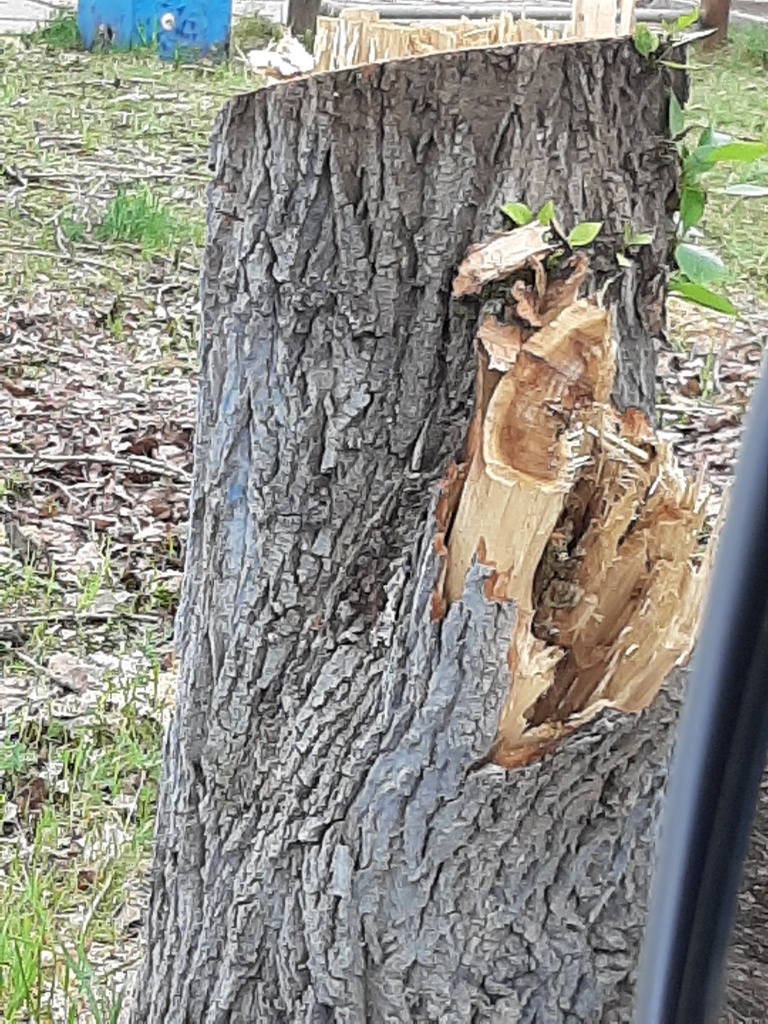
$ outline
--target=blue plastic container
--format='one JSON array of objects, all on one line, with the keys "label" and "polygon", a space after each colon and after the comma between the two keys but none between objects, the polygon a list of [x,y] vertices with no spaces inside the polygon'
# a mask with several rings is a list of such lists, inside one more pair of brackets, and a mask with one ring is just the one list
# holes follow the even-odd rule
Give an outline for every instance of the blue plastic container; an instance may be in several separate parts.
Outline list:
[{"label": "blue plastic container", "polygon": [[86,49],[125,48],[157,42],[160,55],[166,59],[174,59],[177,55],[192,56],[224,56],[228,51],[232,9],[232,0],[78,0],[78,25]]}]

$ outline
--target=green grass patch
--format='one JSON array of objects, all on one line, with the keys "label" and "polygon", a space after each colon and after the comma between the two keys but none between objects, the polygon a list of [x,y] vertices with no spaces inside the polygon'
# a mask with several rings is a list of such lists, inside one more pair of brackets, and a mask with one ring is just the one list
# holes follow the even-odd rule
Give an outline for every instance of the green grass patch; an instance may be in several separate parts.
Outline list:
[{"label": "green grass patch", "polygon": [[119,985],[110,986],[103,951],[122,942],[121,913],[150,850],[160,762],[161,719],[138,712],[138,695],[152,694],[152,681],[139,677],[113,681],[95,707],[73,719],[45,708],[31,709],[6,722],[0,749],[0,810],[4,838],[0,853],[3,882],[0,886],[0,1019],[7,1023],[83,1020],[78,1014],[87,1008],[89,1021],[106,1022],[116,1020],[123,994]]},{"label": "green grass patch", "polygon": [[60,12],[51,19],[30,33],[23,36],[24,41],[30,45],[42,45],[51,50],[66,51],[78,50],[82,49],[82,42],[75,15],[67,12]]},{"label": "green grass patch", "polygon": [[233,28],[232,35],[233,49],[238,48],[244,52],[253,49],[265,48],[272,42],[280,41],[284,33],[283,27],[260,15],[254,15],[237,20]]},{"label": "green grass patch", "polygon": [[201,221],[187,216],[175,210],[147,185],[143,185],[132,191],[121,189],[108,205],[103,218],[95,231],[96,240],[104,242],[124,242],[140,246],[145,253],[159,252],[187,243],[201,245],[205,228]]},{"label": "green grass patch", "polygon": [[85,240],[86,234],[86,229],[85,225],[78,221],[69,217],[62,217],[59,222],[62,233],[67,240],[71,242],[80,242]]},{"label": "green grass patch", "polygon": [[4,165],[19,170],[19,180],[5,182],[0,212],[0,286],[10,293],[28,293],[40,285],[73,293],[101,287],[127,292],[141,293],[152,270],[147,262],[158,255],[172,258],[185,286],[196,298],[201,247],[204,240],[205,193],[209,178],[207,159],[211,127],[223,103],[237,93],[259,86],[259,81],[238,61],[177,66],[148,51],[55,53],[46,45],[5,37],[0,44],[0,144]]}]

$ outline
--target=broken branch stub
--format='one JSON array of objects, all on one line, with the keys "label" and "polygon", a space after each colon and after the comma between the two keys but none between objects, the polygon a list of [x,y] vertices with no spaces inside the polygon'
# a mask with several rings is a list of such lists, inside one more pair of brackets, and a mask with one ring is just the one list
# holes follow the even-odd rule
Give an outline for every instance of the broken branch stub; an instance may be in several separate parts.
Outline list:
[{"label": "broken branch stub", "polygon": [[508,768],[529,763],[606,708],[638,713],[651,702],[668,673],[691,655],[715,540],[704,551],[700,540],[706,509],[700,481],[687,479],[642,413],[632,408],[621,416],[609,405],[616,363],[608,312],[593,301],[575,298],[588,270],[583,252],[547,269],[543,259],[553,251],[540,225],[530,225],[471,248],[454,281],[455,296],[486,295],[477,333],[476,407],[462,464],[448,469],[438,507],[436,549],[443,558],[432,613],[440,619],[449,605],[462,598],[466,577],[474,558],[493,569],[486,586],[487,599],[515,603],[517,619],[509,651],[510,685],[493,759]]}]

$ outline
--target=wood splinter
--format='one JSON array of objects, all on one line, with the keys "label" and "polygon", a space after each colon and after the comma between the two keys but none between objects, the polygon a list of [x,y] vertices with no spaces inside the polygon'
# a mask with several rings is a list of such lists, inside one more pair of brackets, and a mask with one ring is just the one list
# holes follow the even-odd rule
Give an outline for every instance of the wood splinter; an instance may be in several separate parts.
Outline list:
[{"label": "wood splinter", "polygon": [[693,645],[716,540],[704,549],[700,540],[706,511],[701,481],[688,480],[638,409],[620,415],[609,404],[616,363],[608,313],[593,301],[575,299],[588,267],[583,253],[553,271],[543,264],[551,250],[539,225],[530,225],[471,249],[457,274],[453,294],[487,296],[476,337],[477,357],[476,409],[467,440],[465,461],[448,469],[437,513],[436,549],[442,557],[441,575],[433,598],[433,617],[440,619],[449,605],[462,597],[467,572],[474,558],[494,569],[485,587],[488,599],[514,603],[518,614],[508,657],[512,679],[492,759],[508,768],[538,759],[572,731],[608,708],[638,713],[652,701],[670,670],[688,660]]}]

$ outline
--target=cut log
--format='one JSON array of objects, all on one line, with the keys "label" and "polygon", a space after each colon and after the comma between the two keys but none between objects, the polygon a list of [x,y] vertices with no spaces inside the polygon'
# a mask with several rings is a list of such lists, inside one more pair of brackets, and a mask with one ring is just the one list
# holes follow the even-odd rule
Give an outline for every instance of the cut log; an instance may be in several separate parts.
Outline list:
[{"label": "cut log", "polygon": [[317,71],[334,70],[384,59],[388,60],[468,48],[495,46],[518,42],[541,41],[558,37],[552,29],[522,17],[515,18],[506,10],[492,18],[411,22],[399,23],[381,18],[378,10],[353,8],[340,12],[339,18],[319,17],[313,50]]},{"label": "cut log", "polygon": [[[675,675],[641,716],[608,710],[567,739],[575,718],[600,704],[634,710],[650,700],[664,663],[646,686],[649,626],[658,620],[660,562],[678,565],[677,594],[696,578],[689,559],[669,550],[693,529],[698,505],[667,473],[667,457],[651,434],[656,346],[664,327],[665,264],[677,198],[677,162],[667,134],[671,71],[640,59],[630,39],[461,51],[309,77],[232,99],[216,125],[203,283],[199,414],[186,575],[179,619],[180,697],[165,749],[144,964],[133,1010],[133,1024],[259,1024],[629,1021],[659,808],[680,699],[681,677]],[[516,331],[486,293],[454,296],[454,278],[468,250],[504,230],[500,204],[520,200],[536,210],[552,199],[562,223],[604,222],[588,263],[565,255],[560,279],[538,250],[510,283]],[[553,603],[559,529],[567,549],[579,537],[575,573],[560,581],[591,598],[603,617],[599,661],[584,661],[592,637],[573,605]],[[616,266],[627,222],[654,238],[627,270]],[[476,281],[484,263],[474,250],[459,279]],[[480,531],[486,491],[498,511]],[[600,497],[589,518],[578,501],[585,492]],[[532,753],[520,715],[544,746]],[[612,572],[627,601],[614,608]],[[523,559],[514,569],[503,560],[513,548]],[[627,672],[637,639],[640,670]],[[544,392],[558,407],[543,415]]]}]

